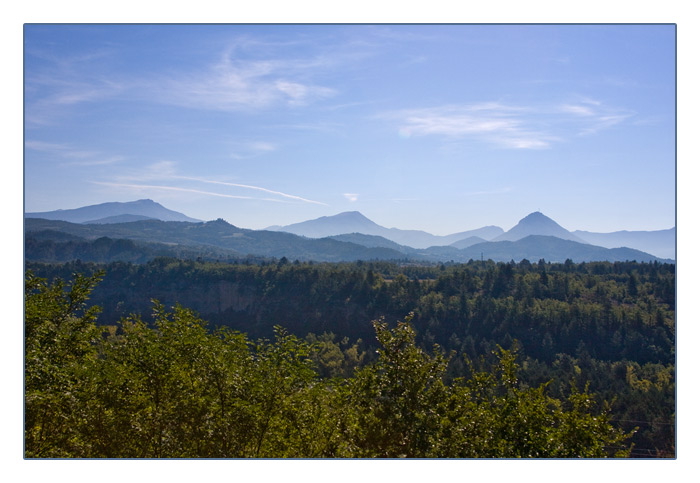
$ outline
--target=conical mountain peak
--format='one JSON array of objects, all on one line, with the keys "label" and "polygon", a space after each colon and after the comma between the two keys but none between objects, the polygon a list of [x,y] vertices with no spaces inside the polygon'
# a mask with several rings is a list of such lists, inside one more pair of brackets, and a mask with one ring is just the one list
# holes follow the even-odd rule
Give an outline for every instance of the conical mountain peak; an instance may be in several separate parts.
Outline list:
[{"label": "conical mountain peak", "polygon": [[553,220],[542,213],[538,211],[532,213],[521,219],[517,224],[523,226],[542,227],[546,227],[548,226],[553,228],[556,227],[563,228]]},{"label": "conical mountain peak", "polygon": [[348,219],[352,219],[361,220],[371,221],[360,212],[358,211],[348,211],[346,212],[342,212],[336,215],[327,217],[326,218]]},{"label": "conical mountain peak", "polygon": [[537,210],[522,219],[512,228],[492,241],[516,241],[531,235],[550,236],[582,243],[587,243],[581,239],[562,227],[552,219]]},{"label": "conical mountain peak", "polygon": [[549,220],[554,221],[539,211],[536,211],[529,214],[519,221],[523,222],[527,220]]}]

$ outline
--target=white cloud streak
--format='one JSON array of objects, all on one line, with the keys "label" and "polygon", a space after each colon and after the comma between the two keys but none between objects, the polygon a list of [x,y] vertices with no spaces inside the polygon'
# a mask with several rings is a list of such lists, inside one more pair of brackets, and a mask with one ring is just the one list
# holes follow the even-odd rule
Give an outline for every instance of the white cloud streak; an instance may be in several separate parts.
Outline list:
[{"label": "white cloud streak", "polygon": [[109,182],[93,181],[92,183],[105,186],[109,186],[119,188],[123,188],[140,191],[150,190],[171,191],[190,193],[210,196],[227,198],[266,201],[277,202],[286,202],[283,200],[268,198],[258,198],[247,196],[233,195],[200,190],[175,186],[157,185],[136,184]]},{"label": "white cloud streak", "polygon": [[583,116],[593,116],[595,112],[590,106],[582,105],[565,104],[561,106],[562,112],[569,113],[576,115]]},{"label": "white cloud streak", "polygon": [[240,49],[243,45],[240,43],[222,53],[219,61],[201,71],[179,74],[157,81],[159,89],[153,93],[160,102],[191,108],[226,111],[235,111],[267,108],[277,105],[286,105],[292,107],[304,106],[315,101],[331,97],[337,93],[334,89],[316,84],[307,80],[313,74],[312,69],[322,67],[324,62],[313,60],[277,59],[273,58],[258,60],[244,59]]},{"label": "white cloud streak", "polygon": [[380,116],[398,124],[399,136],[406,138],[421,136],[438,136],[451,139],[475,139],[509,149],[542,149],[551,147],[554,143],[563,141],[574,135],[592,134],[619,124],[630,118],[633,114],[624,110],[607,107],[597,100],[583,99],[582,101],[551,106],[540,106],[526,107],[493,103],[484,103],[464,105],[450,105],[427,108],[409,109],[386,113]]},{"label": "white cloud streak", "polygon": [[28,127],[54,124],[69,108],[83,104],[115,98],[127,90],[127,86],[122,83],[98,74],[93,74],[90,69],[71,65],[70,68],[60,66],[48,74],[37,74],[34,70],[28,69],[25,78],[25,118]]},{"label": "white cloud streak", "polygon": [[214,180],[210,180],[201,178],[181,176],[175,176],[175,178],[200,182],[205,183],[242,188],[260,191],[290,199],[297,201],[302,201],[302,202],[326,206],[328,204],[308,199],[298,196],[257,186]]},{"label": "white cloud streak", "polygon": [[400,122],[399,134],[404,137],[437,135],[452,138],[474,137],[508,148],[523,149],[545,148],[550,146],[555,137],[527,122],[528,110],[496,103],[484,103],[479,104],[456,106],[444,106],[432,108],[405,110],[389,114],[389,117],[396,119]]},{"label": "white cloud streak", "polygon": [[[94,181],[94,183],[110,186],[141,190],[152,189],[186,192],[228,198],[270,201],[290,203],[297,202],[327,206],[327,204],[295,195],[259,186],[210,179],[193,176],[189,176],[178,174],[177,163],[167,160],[163,160],[144,167],[130,173],[121,173],[110,181]],[[178,185],[177,181],[184,182],[190,182],[244,189],[262,192],[276,197],[277,198],[268,197],[264,198],[244,195],[231,194],[202,190],[194,187]],[[166,184],[145,184],[144,181],[152,182],[160,182]]]},{"label": "white cloud streak", "polygon": [[258,141],[251,141],[253,142],[234,143],[233,148],[236,151],[230,154],[230,156],[235,159],[245,159],[276,151],[278,149],[276,145],[270,142]]},{"label": "white cloud streak", "polygon": [[588,98],[584,98],[578,102],[559,105],[559,112],[566,114],[570,114],[575,117],[572,121],[580,120],[576,125],[579,135],[590,135],[622,123],[633,116],[633,112],[625,110],[611,108],[598,101]]},{"label": "white cloud streak", "polygon": [[25,118],[29,127],[53,124],[72,107],[108,99],[122,99],[159,103],[195,109],[234,112],[257,110],[283,106],[294,108],[306,105],[335,96],[336,90],[312,80],[318,73],[339,65],[348,55],[328,53],[300,58],[290,58],[285,51],[294,42],[273,44],[239,38],[221,51],[218,58],[207,64],[166,73],[130,75],[114,69],[110,62],[112,57],[118,58],[119,51],[97,51],[72,58],[54,56],[33,50],[27,55],[31,65],[25,78]]},{"label": "white cloud streak", "polygon": [[32,140],[25,141],[25,149],[46,153],[57,158],[67,160],[60,164],[67,166],[80,166],[84,167],[109,165],[119,163],[127,159],[120,155],[112,155],[106,154],[96,151],[83,150],[77,149],[69,145]]}]

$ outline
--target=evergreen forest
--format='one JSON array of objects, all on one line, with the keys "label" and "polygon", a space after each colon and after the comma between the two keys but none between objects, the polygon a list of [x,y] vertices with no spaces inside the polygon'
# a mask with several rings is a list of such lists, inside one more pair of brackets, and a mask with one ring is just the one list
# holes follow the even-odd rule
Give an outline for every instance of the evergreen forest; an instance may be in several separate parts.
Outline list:
[{"label": "evergreen forest", "polygon": [[536,458],[675,457],[675,265],[667,263],[610,262],[564,263],[471,261],[467,263],[350,262],[328,263],[252,258],[222,262],[159,257],[146,263],[25,263],[25,457],[36,458]]}]

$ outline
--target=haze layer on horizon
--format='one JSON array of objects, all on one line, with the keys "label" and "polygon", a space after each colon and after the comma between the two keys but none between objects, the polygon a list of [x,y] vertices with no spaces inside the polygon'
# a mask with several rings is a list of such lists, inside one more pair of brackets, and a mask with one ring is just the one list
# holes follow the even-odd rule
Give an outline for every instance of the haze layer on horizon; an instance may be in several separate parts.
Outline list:
[{"label": "haze layer on horizon", "polygon": [[31,212],[149,198],[192,217],[207,220],[221,217],[240,227],[255,228],[289,224],[345,211],[359,211],[382,226],[425,230],[438,236],[494,224],[508,229],[530,212],[541,211],[572,231],[661,230],[675,225],[675,25],[25,25],[25,210]]}]

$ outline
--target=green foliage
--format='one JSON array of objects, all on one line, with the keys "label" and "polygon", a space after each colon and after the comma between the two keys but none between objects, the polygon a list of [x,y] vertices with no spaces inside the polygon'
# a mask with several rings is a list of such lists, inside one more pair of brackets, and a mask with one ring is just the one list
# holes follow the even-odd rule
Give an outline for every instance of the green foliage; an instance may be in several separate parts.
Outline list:
[{"label": "green foliage", "polygon": [[[273,263],[260,259],[248,259],[229,264],[160,258],[143,265],[120,263],[101,265],[77,262],[63,265],[27,264],[43,277],[68,279],[72,273],[90,273],[104,267],[104,280],[95,288],[91,300],[103,307],[99,323],[116,324],[131,313],[141,314],[145,324],[154,325],[150,297],[160,299],[166,307],[179,303],[196,311],[214,327],[223,326],[246,332],[251,339],[274,338],[273,325],[280,324],[299,338],[318,333],[311,356],[321,377],[352,377],[356,368],[377,359],[372,319],[396,320],[413,311],[417,345],[428,353],[435,344],[477,360],[500,346],[509,347],[517,340],[523,382],[533,388],[550,380],[549,394],[565,401],[573,379],[581,392],[588,382],[598,402],[611,400],[612,418],[628,432],[638,428],[633,437],[635,455],[675,455],[675,268],[674,264],[622,262],[570,263],[500,263],[475,261],[465,264],[421,265],[384,262],[340,263]],[[630,365],[639,369],[640,380],[654,381],[666,373],[670,382],[645,392],[641,386],[613,376],[615,368]],[[469,376],[468,366],[460,356],[448,361],[447,381]],[[332,333],[336,336],[332,341],[323,339]]]},{"label": "green foliage", "polygon": [[380,347],[378,361],[360,371],[351,383],[353,397],[351,406],[357,413],[357,421],[354,438],[358,457],[414,457],[437,456],[431,454],[432,438],[441,423],[440,409],[448,395],[447,389],[441,381],[448,361],[441,355],[429,356],[415,345],[415,332],[410,325],[411,314],[392,331],[384,321],[375,321],[374,325]]},{"label": "green foliage", "polygon": [[71,286],[59,281],[49,286],[45,280],[27,271],[25,277],[25,448],[27,457],[57,457],[68,456],[83,451],[84,444],[79,435],[79,429],[85,417],[86,403],[91,393],[89,370],[96,358],[96,343],[100,333],[94,322],[99,310],[95,307],[85,308],[90,291],[99,280],[101,273],[86,278],[77,274]]},{"label": "green foliage", "polygon": [[518,369],[515,352],[500,349],[494,366],[485,371],[475,372],[468,381],[459,380],[448,386],[442,384],[448,359],[438,352],[430,357],[414,345],[415,333],[409,324],[410,317],[390,331],[384,322],[374,322],[381,348],[379,362],[360,372],[353,382],[353,407],[359,411],[356,440],[358,455],[366,457],[509,458],[554,458],[626,456],[627,452],[618,449],[631,436],[609,424],[607,409],[597,413],[593,397],[588,392],[578,393],[574,387],[566,402],[548,396],[546,383],[534,388],[521,388],[518,382]]},{"label": "green foliage", "polygon": [[351,377],[354,373],[363,363],[366,357],[366,353],[361,350],[360,346],[363,342],[360,338],[351,346],[349,340],[346,336],[340,343],[335,342],[335,334],[331,333],[325,333],[320,336],[310,333],[304,339],[312,345],[313,349],[311,356],[316,364],[317,371],[322,378],[343,377]]},{"label": "green foliage", "polygon": [[[475,364],[463,358],[465,377],[448,377],[448,369],[458,358],[434,346],[430,354],[417,344],[413,313],[392,328],[382,318],[373,322],[378,349],[374,357],[364,356],[358,342],[351,345],[347,338],[336,344],[333,333],[301,339],[277,326],[271,339],[250,340],[247,335],[225,328],[210,330],[194,311],[175,305],[171,310],[154,300],[150,324],[135,315],[122,319],[116,326],[96,326],[97,308],[87,308],[88,296],[102,275],[77,276],[69,286],[59,280],[51,284],[27,271],[25,285],[25,453],[26,457],[155,458],[206,457],[210,458],[431,457],[489,458],[540,457],[599,457],[628,455],[630,434],[613,425],[608,407],[576,379],[599,363],[580,350],[577,359],[564,354],[556,360],[569,385],[565,392],[558,378],[539,382],[521,380],[518,349],[505,350],[498,347]],[[674,387],[674,374],[667,366],[620,365],[607,372],[623,387],[629,386],[651,404],[659,403]],[[420,293],[422,285],[398,276],[389,285],[373,277],[372,286],[389,286],[398,293]],[[293,263],[264,271],[264,277],[300,276]],[[531,378],[541,366],[536,360],[525,358]],[[346,282],[362,288],[367,280],[359,276]],[[444,293],[450,294],[449,281],[441,277]],[[518,290],[505,280],[500,290]],[[454,334],[452,345],[460,345],[460,337]],[[517,271],[501,271],[506,279]],[[432,317],[448,314],[437,309]],[[455,310],[464,308],[458,297]],[[638,291],[645,290],[640,276]],[[438,303],[443,293],[432,295]]]}]

